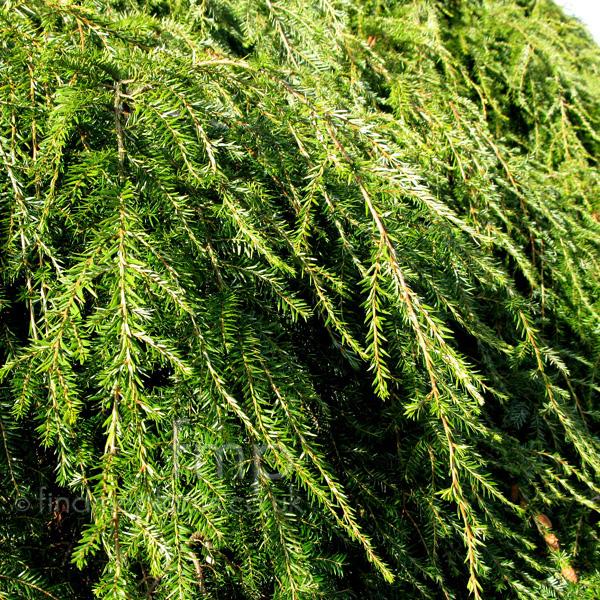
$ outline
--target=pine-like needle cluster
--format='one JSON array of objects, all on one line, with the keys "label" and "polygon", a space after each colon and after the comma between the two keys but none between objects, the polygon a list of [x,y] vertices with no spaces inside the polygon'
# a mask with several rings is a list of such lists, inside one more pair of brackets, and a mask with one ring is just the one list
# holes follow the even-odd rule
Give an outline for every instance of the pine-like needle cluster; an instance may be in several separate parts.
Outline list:
[{"label": "pine-like needle cluster", "polygon": [[598,395],[600,351],[600,51],[584,28],[548,0],[4,0],[0,7],[0,537],[0,599],[230,600],[598,598],[600,462]]}]

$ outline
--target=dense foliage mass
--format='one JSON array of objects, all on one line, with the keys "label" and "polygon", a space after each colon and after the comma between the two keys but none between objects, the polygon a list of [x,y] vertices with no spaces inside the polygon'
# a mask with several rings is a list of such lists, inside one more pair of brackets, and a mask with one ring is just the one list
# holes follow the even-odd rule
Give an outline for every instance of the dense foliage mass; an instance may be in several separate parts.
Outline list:
[{"label": "dense foliage mass", "polygon": [[597,597],[600,450],[597,376],[600,360],[600,50],[582,27],[547,0],[4,0],[0,9],[0,171],[1,233],[0,598],[187,599],[416,599]]}]

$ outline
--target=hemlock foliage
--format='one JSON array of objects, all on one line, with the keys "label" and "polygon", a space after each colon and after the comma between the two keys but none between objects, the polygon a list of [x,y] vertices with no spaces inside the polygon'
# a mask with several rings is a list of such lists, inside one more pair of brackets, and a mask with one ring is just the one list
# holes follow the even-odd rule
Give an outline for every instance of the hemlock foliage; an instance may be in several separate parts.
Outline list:
[{"label": "hemlock foliage", "polygon": [[0,598],[188,599],[596,598],[598,570],[600,294],[600,51],[585,30],[548,0],[314,0],[4,0],[0,12],[0,133],[2,410],[0,424]]}]

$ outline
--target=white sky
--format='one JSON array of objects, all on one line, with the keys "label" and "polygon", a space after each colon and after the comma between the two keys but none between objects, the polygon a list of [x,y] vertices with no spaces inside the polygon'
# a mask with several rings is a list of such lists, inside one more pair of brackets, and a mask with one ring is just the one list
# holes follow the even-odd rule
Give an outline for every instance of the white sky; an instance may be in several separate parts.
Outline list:
[{"label": "white sky", "polygon": [[598,43],[600,44],[600,0],[555,0],[556,3],[564,7],[586,24]]}]

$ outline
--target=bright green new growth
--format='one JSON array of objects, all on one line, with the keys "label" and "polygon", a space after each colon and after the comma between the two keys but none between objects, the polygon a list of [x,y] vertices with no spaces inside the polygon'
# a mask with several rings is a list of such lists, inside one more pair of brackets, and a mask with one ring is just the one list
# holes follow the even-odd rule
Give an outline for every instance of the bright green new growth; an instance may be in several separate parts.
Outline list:
[{"label": "bright green new growth", "polygon": [[0,10],[0,193],[2,221],[0,484],[0,599],[33,598],[174,599],[413,599],[596,597],[600,458],[597,370],[600,362],[600,174],[600,51],[580,25],[547,0],[341,0],[80,1],[6,0]]}]

